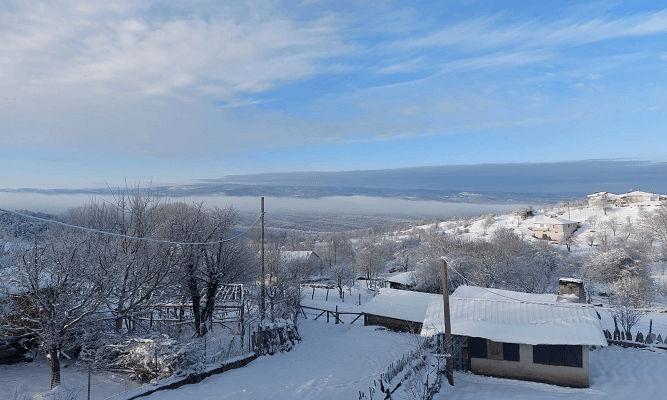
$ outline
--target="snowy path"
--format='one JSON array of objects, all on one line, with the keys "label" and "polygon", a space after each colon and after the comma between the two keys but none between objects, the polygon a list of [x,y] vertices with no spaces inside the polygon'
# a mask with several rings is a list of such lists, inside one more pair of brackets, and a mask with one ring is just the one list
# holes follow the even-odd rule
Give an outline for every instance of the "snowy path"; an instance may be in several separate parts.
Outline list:
[{"label": "snowy path", "polygon": [[296,349],[288,353],[261,357],[245,367],[208,378],[196,385],[189,385],[175,390],[158,392],[146,398],[148,400],[195,399],[199,400],[218,399],[356,399],[360,390],[367,389],[380,374],[386,371],[388,365],[410,349],[410,335],[391,332],[363,326],[357,323],[351,326],[347,324],[337,325],[308,319],[300,322],[300,330],[303,340]]},{"label": "snowy path", "polygon": [[600,399],[617,399],[621,400],[638,399],[667,399],[667,351],[661,350],[655,352],[631,348],[625,349],[615,346],[610,346],[590,352],[590,389],[577,389],[537,383],[487,377],[470,374],[455,373],[455,387],[444,386],[434,400],[454,398],[458,400],[491,398],[496,399],[566,399],[570,400],[583,399],[591,400]]}]

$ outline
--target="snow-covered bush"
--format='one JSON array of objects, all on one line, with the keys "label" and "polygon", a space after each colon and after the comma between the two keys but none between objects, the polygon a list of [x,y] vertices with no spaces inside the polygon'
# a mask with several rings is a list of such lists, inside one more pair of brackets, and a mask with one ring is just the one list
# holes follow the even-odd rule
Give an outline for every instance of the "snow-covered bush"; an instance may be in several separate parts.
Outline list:
[{"label": "snow-covered bush", "polygon": [[204,365],[204,352],[203,345],[199,342],[180,343],[164,335],[157,335],[147,338],[127,338],[111,337],[105,344],[95,347],[89,343],[83,347],[80,356],[80,362],[91,365],[95,369],[120,372],[128,374],[130,378],[146,382],[156,378],[161,379],[174,375],[179,376],[200,372]]}]

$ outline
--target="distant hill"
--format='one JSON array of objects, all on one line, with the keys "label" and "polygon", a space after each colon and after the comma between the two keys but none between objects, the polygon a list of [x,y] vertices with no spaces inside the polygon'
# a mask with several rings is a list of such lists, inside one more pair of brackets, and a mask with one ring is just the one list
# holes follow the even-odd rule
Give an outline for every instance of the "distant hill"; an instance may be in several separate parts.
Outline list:
[{"label": "distant hill", "polygon": [[[171,197],[224,195],[229,196],[260,196],[314,198],[337,196],[361,196],[477,203],[545,203],[584,197],[588,194],[602,190],[624,193],[631,189],[667,193],[667,162],[657,162],[621,160],[586,160],[569,162],[454,165],[361,171],[267,173],[248,175],[231,175],[216,179],[206,179],[194,184],[153,187],[158,191]],[[0,191],[41,193],[46,194],[108,194],[108,189],[44,190],[36,188],[16,189]]]}]

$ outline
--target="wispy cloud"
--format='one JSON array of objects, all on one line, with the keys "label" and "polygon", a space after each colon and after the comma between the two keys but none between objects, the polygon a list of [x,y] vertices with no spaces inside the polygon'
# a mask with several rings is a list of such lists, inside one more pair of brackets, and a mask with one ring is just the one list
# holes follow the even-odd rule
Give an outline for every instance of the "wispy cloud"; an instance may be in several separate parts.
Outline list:
[{"label": "wispy cloud", "polygon": [[230,100],[239,94],[264,92],[283,82],[302,79],[315,75],[323,69],[322,61],[345,53],[348,49],[340,33],[341,25],[330,16],[297,22],[278,14],[265,13],[260,19],[240,15],[220,14],[207,19],[194,15],[175,15],[167,20],[137,18],[143,13],[132,3],[118,3],[60,2],[48,3],[27,2],[0,17],[0,79],[0,86],[6,94],[33,93],[45,94],[65,91],[82,96],[110,94],[141,95],[207,94]]},{"label": "wispy cloud", "polygon": [[623,17],[599,17],[581,20],[573,18],[568,18],[556,21],[533,20],[529,21],[512,21],[508,15],[502,14],[467,19],[422,37],[396,41],[390,45],[397,49],[410,49],[422,47],[460,46],[468,50],[476,50],[508,45],[516,46],[521,45],[530,47],[545,46],[575,45],[628,36],[643,36],[667,32],[667,10],[662,10],[657,12],[637,14]]}]

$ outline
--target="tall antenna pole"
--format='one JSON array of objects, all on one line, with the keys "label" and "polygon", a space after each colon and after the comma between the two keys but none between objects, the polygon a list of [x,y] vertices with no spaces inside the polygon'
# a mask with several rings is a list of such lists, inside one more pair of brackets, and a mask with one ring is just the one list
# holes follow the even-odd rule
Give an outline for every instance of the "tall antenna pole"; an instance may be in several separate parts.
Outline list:
[{"label": "tall antenna pole", "polygon": [[445,350],[448,355],[446,358],[446,365],[449,385],[454,386],[453,373],[453,346],[451,332],[450,312],[447,279],[447,257],[441,257],[441,273],[443,297],[444,313],[445,335],[445,344],[446,348]]},{"label": "tall antenna pole", "polygon": [[261,197],[261,222],[260,239],[261,243],[260,252],[261,263],[260,292],[260,308],[261,322],[263,323],[265,316],[265,295],[266,297],[265,288],[265,250],[264,245],[265,239],[264,224],[265,220],[264,215],[264,197]]}]

